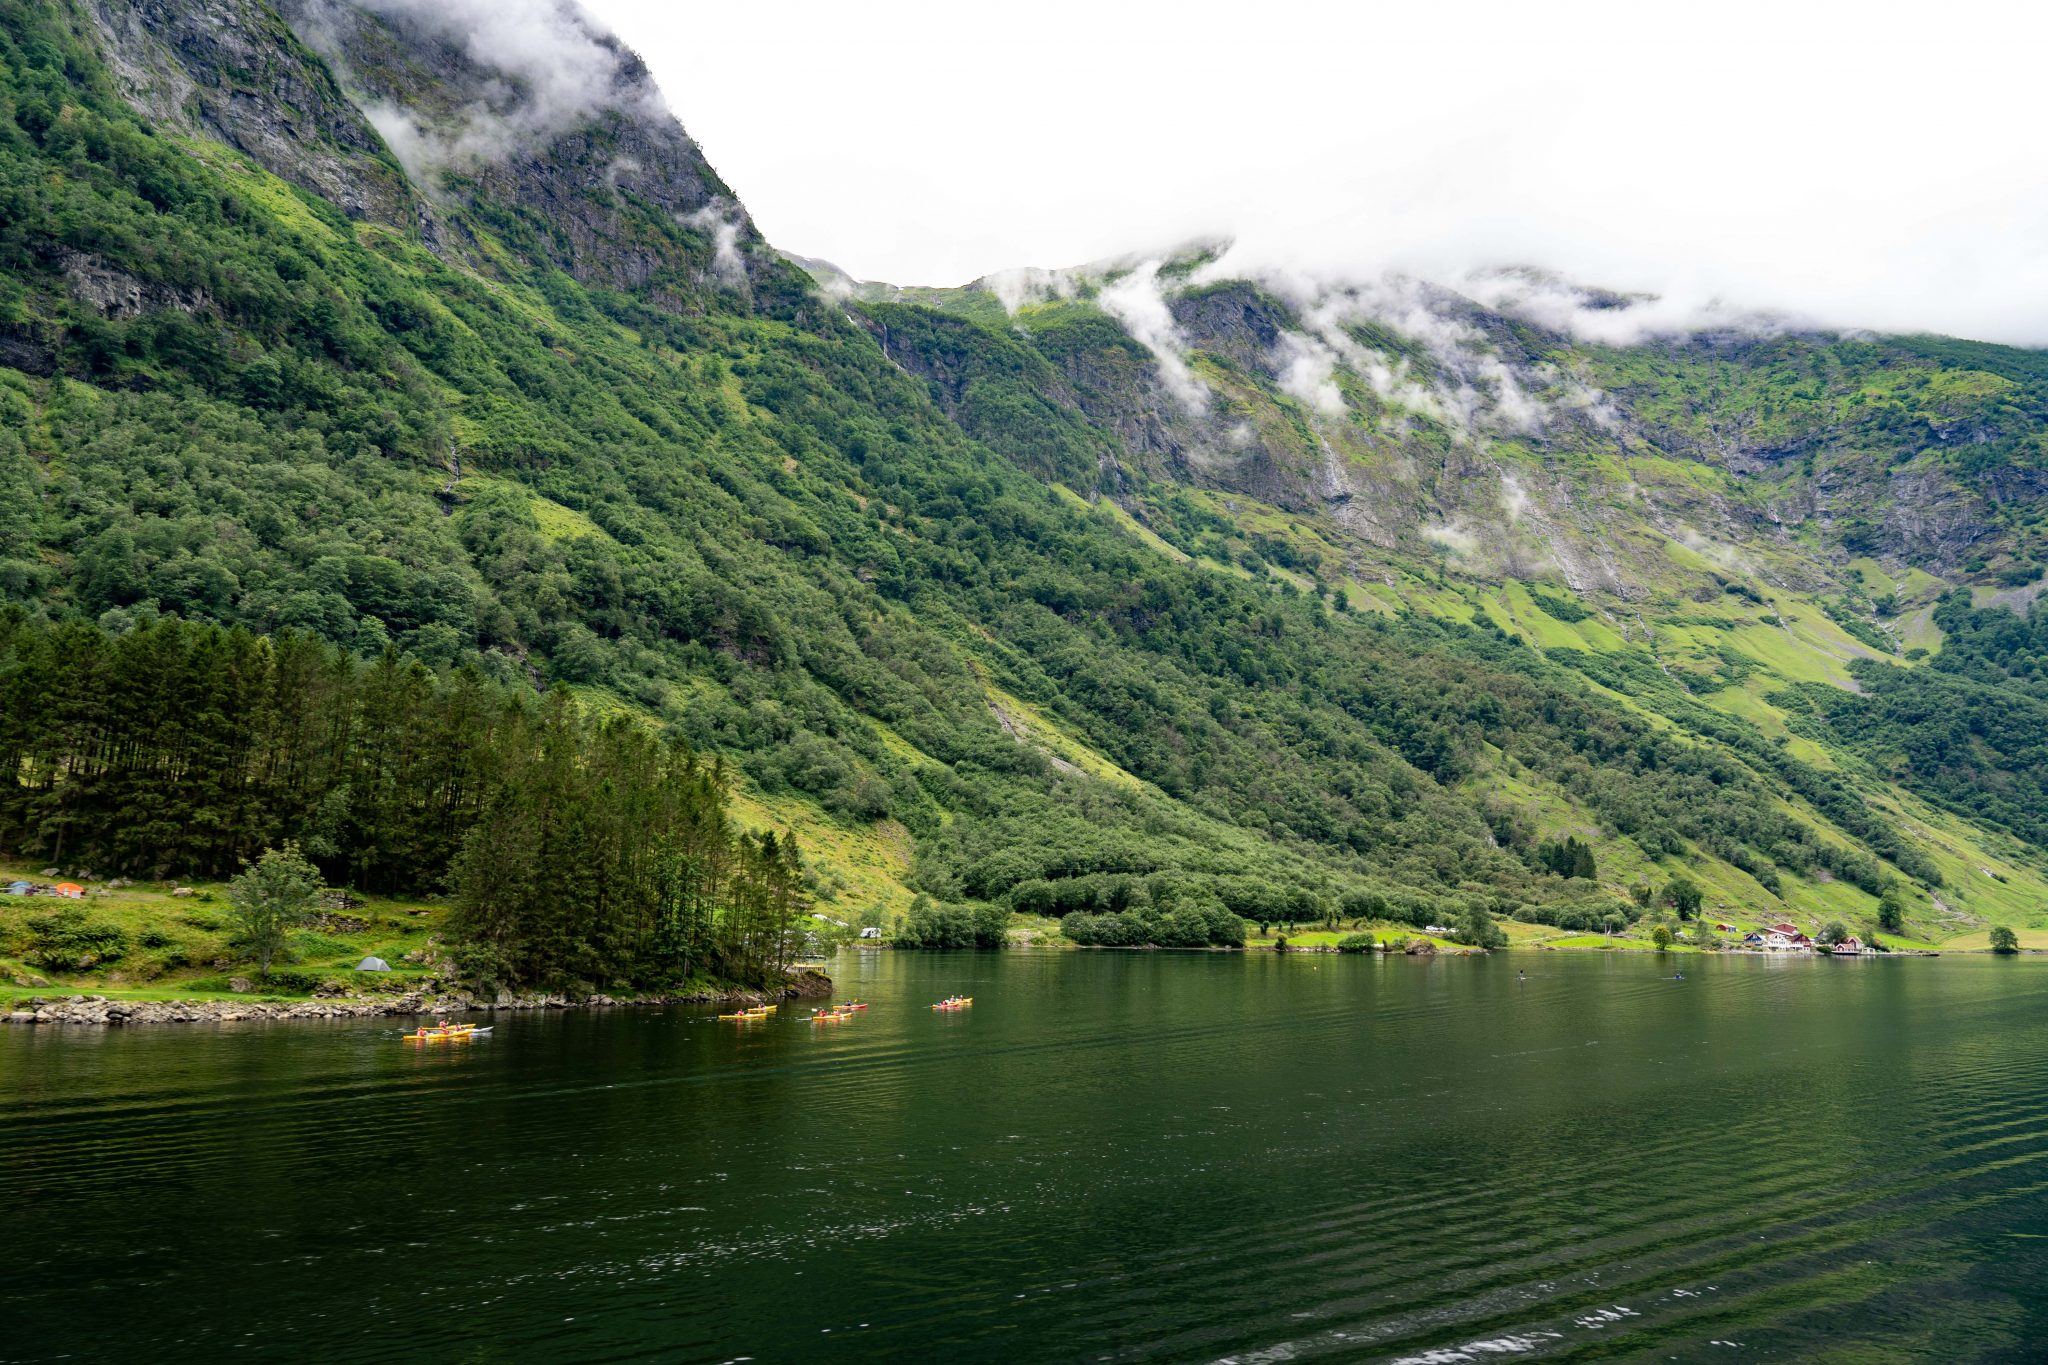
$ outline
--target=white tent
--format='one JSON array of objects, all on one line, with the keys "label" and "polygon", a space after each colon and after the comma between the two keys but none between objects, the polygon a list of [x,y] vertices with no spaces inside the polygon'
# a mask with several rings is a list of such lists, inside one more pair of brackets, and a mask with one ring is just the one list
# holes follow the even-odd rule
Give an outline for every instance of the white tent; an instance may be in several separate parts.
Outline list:
[{"label": "white tent", "polygon": [[360,972],[387,972],[391,970],[389,964],[381,958],[374,956],[366,956],[358,965],[356,970]]}]

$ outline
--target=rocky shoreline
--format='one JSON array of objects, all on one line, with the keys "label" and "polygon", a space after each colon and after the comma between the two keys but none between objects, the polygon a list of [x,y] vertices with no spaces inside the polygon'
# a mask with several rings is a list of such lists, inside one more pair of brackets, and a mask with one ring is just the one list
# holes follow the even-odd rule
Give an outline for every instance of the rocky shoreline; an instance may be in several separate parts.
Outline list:
[{"label": "rocky shoreline", "polygon": [[816,971],[793,972],[788,986],[780,990],[707,991],[615,997],[601,993],[576,998],[557,993],[513,993],[503,990],[488,998],[461,988],[386,996],[338,995],[289,1002],[229,1000],[113,1000],[94,994],[35,996],[18,1001],[0,1020],[15,1025],[62,1024],[113,1026],[148,1024],[252,1022],[385,1017],[444,1016],[477,1012],[656,1007],[690,1004],[762,1004],[771,1000],[811,998],[831,993],[832,979]]}]

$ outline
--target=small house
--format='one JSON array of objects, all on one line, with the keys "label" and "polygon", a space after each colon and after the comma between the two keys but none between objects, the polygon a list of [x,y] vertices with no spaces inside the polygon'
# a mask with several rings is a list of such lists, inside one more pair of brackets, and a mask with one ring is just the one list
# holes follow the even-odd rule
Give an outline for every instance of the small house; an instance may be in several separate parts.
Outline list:
[{"label": "small house", "polygon": [[1736,926],[1723,922],[1718,922],[1713,926],[1717,932],[1731,933],[1736,931]]},{"label": "small house", "polygon": [[1832,947],[1831,952],[1836,955],[1859,955],[1863,950],[1863,946],[1859,938],[1851,936],[1840,941]]},{"label": "small house", "polygon": [[860,939],[877,939],[881,937],[881,929],[876,926],[864,926],[859,933]]}]

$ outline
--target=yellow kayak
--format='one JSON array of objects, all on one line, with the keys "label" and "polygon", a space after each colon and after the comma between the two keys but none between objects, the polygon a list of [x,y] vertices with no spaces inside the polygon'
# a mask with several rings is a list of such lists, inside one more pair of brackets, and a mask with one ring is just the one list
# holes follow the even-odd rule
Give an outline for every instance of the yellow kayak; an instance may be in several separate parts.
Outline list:
[{"label": "yellow kayak", "polygon": [[490,1033],[491,1026],[481,1027],[465,1025],[446,1028],[431,1028],[423,1027],[414,1032],[403,1035],[405,1041],[416,1043],[449,1042],[465,1042]]},{"label": "yellow kayak", "polygon": [[718,1016],[721,1020],[751,1020],[766,1019],[768,1011],[763,1010],[750,1010],[734,1013],[722,1014]]}]

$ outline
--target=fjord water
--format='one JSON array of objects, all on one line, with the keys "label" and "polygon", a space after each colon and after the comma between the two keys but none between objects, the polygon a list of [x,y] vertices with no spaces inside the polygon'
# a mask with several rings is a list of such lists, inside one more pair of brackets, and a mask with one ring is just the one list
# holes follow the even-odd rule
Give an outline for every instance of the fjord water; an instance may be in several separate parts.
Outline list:
[{"label": "fjord water", "polygon": [[[2048,966],[2000,960],[1687,961],[1685,982],[1648,956],[1530,954],[1434,961],[1251,955],[845,953],[834,966],[843,990],[873,1004],[850,1024],[726,1023],[696,1009],[506,1016],[485,1043],[420,1051],[385,1023],[0,1031],[0,1187],[9,1235],[0,1292],[0,1359],[579,1360],[969,1360],[2037,1360],[2048,1326]],[[936,1015],[925,1004],[955,990],[976,996],[971,1010]]]}]

